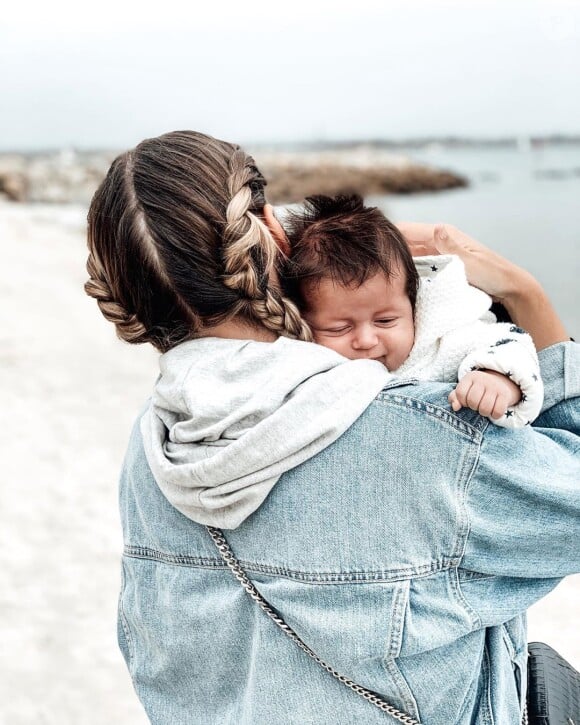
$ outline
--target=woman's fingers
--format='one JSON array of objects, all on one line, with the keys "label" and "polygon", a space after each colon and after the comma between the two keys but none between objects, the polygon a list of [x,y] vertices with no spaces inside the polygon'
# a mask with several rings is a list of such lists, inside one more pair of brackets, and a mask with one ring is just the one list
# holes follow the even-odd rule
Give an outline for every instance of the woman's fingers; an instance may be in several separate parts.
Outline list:
[{"label": "woman's fingers", "polygon": [[499,255],[452,225],[439,223],[433,224],[402,222],[397,225],[407,242],[414,257],[435,254],[456,254],[461,258],[465,266],[468,281],[473,285],[482,289],[495,298],[501,299],[513,285],[514,272],[519,269]]},{"label": "woman's fingers", "polygon": [[518,267],[455,227],[445,224],[436,224],[434,230],[434,245],[440,254],[454,254],[459,256],[464,263],[467,277],[469,283],[483,290],[495,299],[502,300],[513,286],[515,277],[522,272]]},{"label": "woman's fingers", "polygon": [[409,243],[413,242],[415,243],[432,244],[433,240],[434,224],[410,222],[401,222],[396,224],[398,228]]},{"label": "woman's fingers", "polygon": [[434,224],[410,222],[402,222],[397,225],[415,256],[419,256],[419,250],[424,254],[457,254],[464,253],[468,249],[472,249],[478,246],[483,250],[484,247],[470,237],[451,225],[440,223]]},{"label": "woman's fingers", "polygon": [[481,252],[487,249],[474,239],[457,228],[450,225],[438,223],[434,225],[434,232],[433,230],[434,241],[433,245],[440,254],[456,254],[460,256],[475,252],[477,250]]},{"label": "woman's fingers", "polygon": [[416,243],[408,243],[408,246],[411,252],[412,256],[416,257],[425,256],[430,256],[438,253],[433,251],[432,252],[432,248],[422,244]]},{"label": "woman's fingers", "polygon": [[400,222],[397,226],[405,238],[408,245],[413,256],[421,256],[434,255],[438,254],[435,244],[435,240],[434,235],[435,225],[423,223],[405,222]]}]

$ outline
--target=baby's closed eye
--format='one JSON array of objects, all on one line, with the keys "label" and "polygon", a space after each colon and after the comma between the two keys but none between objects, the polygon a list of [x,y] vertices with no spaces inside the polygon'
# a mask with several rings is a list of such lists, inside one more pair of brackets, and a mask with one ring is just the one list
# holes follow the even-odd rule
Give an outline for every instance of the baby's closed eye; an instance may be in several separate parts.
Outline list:
[{"label": "baby's closed eye", "polygon": [[315,333],[320,333],[326,335],[340,335],[345,333],[350,330],[350,326],[346,325],[340,327],[326,328],[314,328]]}]

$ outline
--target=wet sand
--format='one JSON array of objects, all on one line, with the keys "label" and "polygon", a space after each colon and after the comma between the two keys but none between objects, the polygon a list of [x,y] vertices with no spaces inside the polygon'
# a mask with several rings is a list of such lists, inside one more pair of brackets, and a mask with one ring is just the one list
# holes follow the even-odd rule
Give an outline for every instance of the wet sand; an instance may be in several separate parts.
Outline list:
[{"label": "wet sand", "polygon": [[[95,302],[84,295],[84,208],[78,207],[0,205],[0,233],[4,259],[0,280],[3,303],[0,312],[0,382],[2,394],[4,475],[0,493],[0,723],[12,725],[100,725],[104,723],[147,724],[116,644],[116,604],[119,582],[119,560],[122,543],[117,507],[117,476],[131,425],[156,376],[156,353],[147,347],[132,347],[116,340],[112,326],[99,315]],[[530,612],[530,639],[545,639],[580,668],[580,632],[577,626],[580,577],[571,577]]]}]

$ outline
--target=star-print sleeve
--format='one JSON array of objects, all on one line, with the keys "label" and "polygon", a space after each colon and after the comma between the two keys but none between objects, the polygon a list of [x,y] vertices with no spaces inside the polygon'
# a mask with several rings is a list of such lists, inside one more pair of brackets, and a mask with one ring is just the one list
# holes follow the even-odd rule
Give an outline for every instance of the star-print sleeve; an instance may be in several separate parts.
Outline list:
[{"label": "star-print sleeve", "polygon": [[510,323],[489,324],[485,339],[480,339],[481,344],[469,352],[460,365],[458,372],[459,381],[467,373],[474,370],[492,370],[505,375],[521,388],[521,401],[507,410],[504,417],[498,420],[490,419],[495,425],[508,428],[520,428],[532,423],[540,413],[543,401],[543,384],[540,376],[538,358],[532,339],[524,330]]}]

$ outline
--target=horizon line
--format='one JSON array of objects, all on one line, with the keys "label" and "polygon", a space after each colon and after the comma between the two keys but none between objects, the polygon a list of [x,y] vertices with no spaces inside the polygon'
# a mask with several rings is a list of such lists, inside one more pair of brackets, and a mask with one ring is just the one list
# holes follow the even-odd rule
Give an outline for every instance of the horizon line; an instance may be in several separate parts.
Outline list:
[{"label": "horizon line", "polygon": [[[310,148],[310,149],[351,147],[368,145],[377,147],[412,148],[437,144],[443,145],[514,146],[557,144],[580,144],[580,133],[570,133],[554,132],[545,134],[531,133],[496,135],[492,136],[480,135],[436,134],[432,135],[424,134],[405,137],[380,137],[376,136],[358,137],[345,137],[333,139],[318,137],[306,139],[285,139],[247,140],[243,142],[244,146],[256,148],[276,147],[280,149],[285,148]],[[39,145],[7,147],[0,148],[0,155],[16,154],[17,155],[52,154],[70,151],[80,153],[120,153],[133,146],[70,144],[66,145]]]}]

